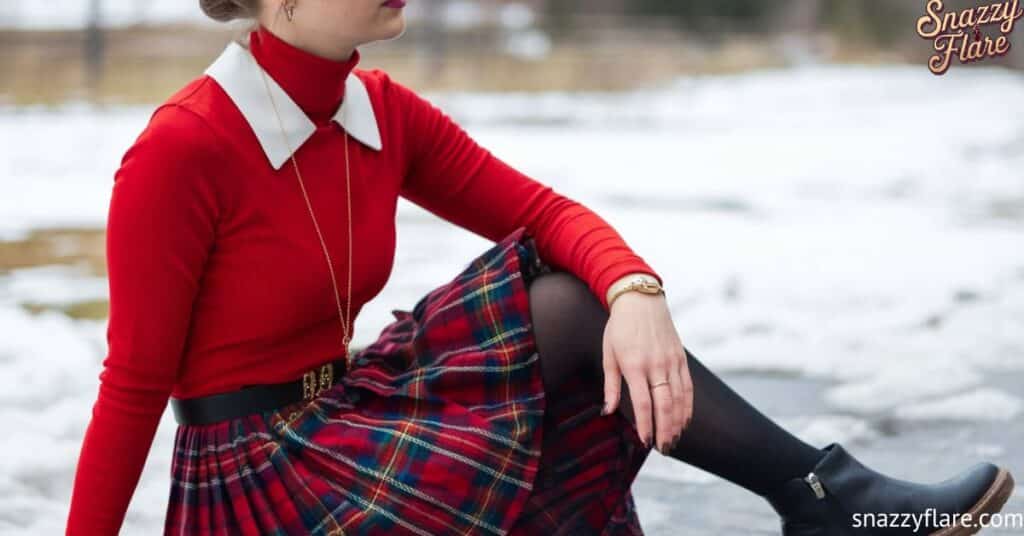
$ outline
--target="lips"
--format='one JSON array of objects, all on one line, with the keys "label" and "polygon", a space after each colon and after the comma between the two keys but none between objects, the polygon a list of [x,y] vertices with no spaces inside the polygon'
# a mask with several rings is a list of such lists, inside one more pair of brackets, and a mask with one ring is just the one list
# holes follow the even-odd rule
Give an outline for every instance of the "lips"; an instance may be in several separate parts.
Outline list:
[{"label": "lips", "polygon": [[389,0],[381,4],[386,7],[397,8],[403,8],[406,4],[406,0]]}]

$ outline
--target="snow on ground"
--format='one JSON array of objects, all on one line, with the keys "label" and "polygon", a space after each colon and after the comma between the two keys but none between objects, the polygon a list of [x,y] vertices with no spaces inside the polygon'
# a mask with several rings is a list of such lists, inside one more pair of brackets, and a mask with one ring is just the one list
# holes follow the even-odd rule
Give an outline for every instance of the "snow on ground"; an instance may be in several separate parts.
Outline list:
[{"label": "snow on ground", "polygon": [[[920,424],[984,420],[1019,425],[1024,409],[1024,392],[997,379],[1024,372],[1024,118],[1016,106],[1024,97],[1024,78],[997,69],[961,68],[937,78],[921,67],[828,66],[680,79],[664,86],[630,93],[517,95],[451,94],[428,95],[500,158],[604,215],[664,278],[674,318],[687,347],[718,372],[795,378],[824,385],[819,395],[781,422],[809,441],[874,441],[879,435],[870,423],[882,418]],[[18,433],[0,440],[0,532],[53,533],[62,527],[79,443],[87,422],[105,346],[103,322],[73,321],[58,313],[28,314],[18,303],[66,303],[106,296],[105,282],[68,268],[38,267],[0,276],[0,412]],[[33,228],[69,225],[103,227],[113,174],[123,153],[143,127],[153,107],[97,109],[71,103],[58,109],[0,108],[0,175],[6,195],[0,197],[0,236],[12,239]],[[441,221],[403,200],[400,206],[398,252],[391,282],[359,317],[356,345],[367,344],[389,319],[392,307],[410,307],[421,294],[443,282],[489,242]],[[124,534],[152,534],[162,522],[174,422],[167,411],[130,511]],[[707,475],[654,454],[641,474],[681,484],[704,485]],[[1011,445],[991,437],[974,449],[981,454],[1003,453]],[[643,500],[645,521],[657,523],[661,506]],[[453,253],[438,259],[434,252],[442,241]]]}]

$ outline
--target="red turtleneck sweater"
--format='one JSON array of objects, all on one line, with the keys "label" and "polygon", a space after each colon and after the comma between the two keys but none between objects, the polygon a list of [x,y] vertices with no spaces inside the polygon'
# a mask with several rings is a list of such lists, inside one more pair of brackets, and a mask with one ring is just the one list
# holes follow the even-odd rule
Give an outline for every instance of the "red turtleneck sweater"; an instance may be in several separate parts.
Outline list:
[{"label": "red turtleneck sweater", "polygon": [[[106,236],[110,302],[107,353],[75,477],[66,533],[80,535],[117,534],[170,395],[183,398],[234,390],[244,385],[297,379],[308,368],[339,357],[340,328],[328,270],[290,162],[275,171],[245,118],[217,81],[206,73],[187,84],[154,111],[147,126],[124,155],[114,179]],[[633,271],[657,275],[600,216],[516,170],[476,143],[443,112],[378,69],[356,69],[358,50],[347,61],[335,61],[300,50],[261,28],[249,34],[249,48],[259,64],[318,126],[295,154],[339,279],[346,281],[347,232],[342,127],[330,119],[344,98],[345,79],[351,71],[366,84],[383,144],[380,152],[349,139],[354,226],[352,315],[381,290],[390,275],[395,244],[395,207],[400,195],[451,222],[495,241],[522,225],[534,236],[543,259],[584,279],[606,308],[605,292],[612,282]]]}]

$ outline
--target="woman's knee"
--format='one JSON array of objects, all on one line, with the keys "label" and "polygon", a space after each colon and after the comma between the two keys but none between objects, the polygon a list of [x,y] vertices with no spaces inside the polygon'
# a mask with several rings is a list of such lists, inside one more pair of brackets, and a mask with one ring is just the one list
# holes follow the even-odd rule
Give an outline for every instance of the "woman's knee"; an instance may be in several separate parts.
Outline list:
[{"label": "woman's knee", "polygon": [[560,359],[574,359],[582,367],[596,370],[601,362],[603,332],[608,316],[601,303],[586,283],[570,272],[555,271],[538,275],[528,287],[532,322],[540,354],[555,354]]},{"label": "woman's knee", "polygon": [[563,271],[554,271],[537,276],[528,287],[532,315],[544,321],[555,321],[576,318],[580,320],[595,319],[605,321],[607,316],[599,301],[593,294],[585,282],[572,273]]}]

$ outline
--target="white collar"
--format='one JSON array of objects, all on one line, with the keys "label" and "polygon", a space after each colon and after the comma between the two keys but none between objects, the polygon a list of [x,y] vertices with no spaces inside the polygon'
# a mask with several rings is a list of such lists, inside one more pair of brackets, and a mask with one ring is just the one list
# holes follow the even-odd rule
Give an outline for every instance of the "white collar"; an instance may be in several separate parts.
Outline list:
[{"label": "white collar", "polygon": [[[273,168],[278,170],[291,154],[282,134],[272,103],[269,99],[260,73],[262,69],[248,49],[232,40],[217,59],[204,72],[215,79],[233,101],[253,130]],[[378,127],[367,89],[359,77],[351,71],[347,76],[343,102],[332,119],[337,122],[353,137],[375,150],[381,150],[382,144]],[[269,74],[267,78],[274,101],[277,105],[288,141],[296,151],[315,132],[316,126],[305,113]]]}]

